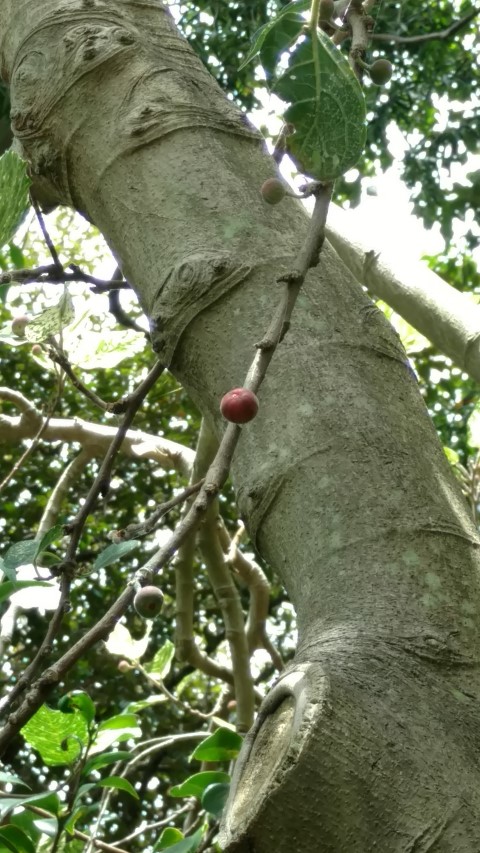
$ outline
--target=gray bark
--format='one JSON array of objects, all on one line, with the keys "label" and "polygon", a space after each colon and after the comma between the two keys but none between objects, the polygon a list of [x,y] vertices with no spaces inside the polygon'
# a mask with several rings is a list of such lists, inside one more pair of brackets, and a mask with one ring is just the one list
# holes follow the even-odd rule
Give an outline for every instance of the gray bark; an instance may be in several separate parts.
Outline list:
[{"label": "gray bark", "polygon": [[[478,537],[432,426],[396,334],[328,245],[301,293],[288,334],[277,351],[261,390],[259,416],[244,429],[232,469],[238,503],[254,543],[283,581],[298,612],[299,642],[294,663],[264,704],[239,761],[223,830],[223,848],[231,853],[386,852],[478,853],[480,847],[479,596]],[[191,394],[218,435],[223,431],[218,402],[228,389],[241,383],[280,294],[275,278],[290,268],[307,226],[306,214],[292,198],[272,209],[262,201],[258,188],[275,170],[258,135],[223,94],[177,32],[168,14],[153,0],[0,0],[0,64],[11,85],[13,129],[34,174],[36,191],[47,204],[71,204],[102,230],[152,323],[154,347]]]}]

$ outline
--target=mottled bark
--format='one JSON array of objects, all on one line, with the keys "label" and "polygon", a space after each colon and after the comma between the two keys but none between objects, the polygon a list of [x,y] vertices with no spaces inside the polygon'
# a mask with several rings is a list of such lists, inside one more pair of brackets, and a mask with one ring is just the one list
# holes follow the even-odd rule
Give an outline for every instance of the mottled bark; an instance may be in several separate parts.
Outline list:
[{"label": "mottled bark", "polygon": [[[480,614],[478,538],[394,332],[328,245],[317,268],[310,273],[295,310],[292,326],[276,353],[262,390],[260,414],[244,430],[232,470],[238,503],[256,546],[282,579],[298,612],[299,644],[294,663],[266,701],[241,757],[224,826],[224,850],[246,853],[354,853],[422,851],[477,853],[480,846],[479,685],[478,663]],[[34,174],[36,191],[45,202],[73,205],[101,229],[152,323],[154,347],[191,394],[218,435],[224,427],[217,407],[222,394],[242,380],[279,297],[277,276],[290,268],[308,223],[304,210],[292,198],[273,208],[262,202],[258,188],[275,170],[257,133],[221,92],[155,0],[0,0],[2,70],[11,87],[13,129]]]}]

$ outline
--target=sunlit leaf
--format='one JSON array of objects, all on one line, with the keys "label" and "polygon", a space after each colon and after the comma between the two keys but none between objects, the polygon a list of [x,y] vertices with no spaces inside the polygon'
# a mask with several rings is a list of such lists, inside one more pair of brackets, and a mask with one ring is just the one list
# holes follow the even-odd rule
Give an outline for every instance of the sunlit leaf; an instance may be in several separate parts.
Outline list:
[{"label": "sunlit leaf", "polygon": [[[88,726],[83,714],[78,711],[71,713],[63,713],[59,710],[53,710],[44,704],[20,731],[28,743],[41,754],[42,760],[48,765],[66,765],[72,763],[78,757],[80,750],[78,741],[74,740],[69,736],[76,736],[85,746],[88,742]],[[67,739],[67,750],[62,750],[62,744]]]},{"label": "sunlit leaf", "polygon": [[148,646],[150,636],[152,628],[152,622],[146,622],[144,636],[138,640],[134,640],[125,625],[117,623],[105,642],[105,646],[110,654],[119,655],[128,660],[133,661],[139,660],[145,653]]}]

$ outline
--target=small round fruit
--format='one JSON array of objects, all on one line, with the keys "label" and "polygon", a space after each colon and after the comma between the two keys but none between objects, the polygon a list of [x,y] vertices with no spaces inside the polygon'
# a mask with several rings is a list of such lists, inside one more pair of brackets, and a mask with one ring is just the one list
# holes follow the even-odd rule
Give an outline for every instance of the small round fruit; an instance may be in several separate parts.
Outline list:
[{"label": "small round fruit", "polygon": [[393,71],[393,66],[387,59],[378,59],[370,67],[369,71],[372,82],[378,85],[382,85],[388,82],[391,78]]},{"label": "small round fruit", "polygon": [[32,347],[31,351],[32,355],[37,356],[37,357],[42,355],[43,353],[43,347],[39,344],[34,344]]},{"label": "small round fruit", "polygon": [[159,615],[162,608],[164,597],[160,589],[154,586],[146,586],[137,591],[134,600],[134,607],[138,615],[146,619],[152,619]]},{"label": "small round fruit", "polygon": [[21,338],[25,338],[25,329],[29,322],[29,317],[25,315],[21,315],[23,316],[18,316],[13,319],[11,326],[12,333],[17,337]]},{"label": "small round fruit", "polygon": [[319,7],[319,20],[326,21],[330,21],[334,12],[334,0],[321,0]]},{"label": "small round fruit", "polygon": [[226,393],[222,399],[220,405],[220,410],[224,418],[232,423],[241,424],[247,423],[255,417],[258,411],[259,403],[258,399],[253,392],[245,388],[235,388]]},{"label": "small round fruit", "polygon": [[132,667],[131,666],[126,660],[121,660],[118,664],[117,669],[122,673],[126,673],[130,671]]},{"label": "small round fruit", "polygon": [[263,183],[260,191],[263,199],[269,204],[274,205],[282,201],[286,193],[286,188],[280,180],[276,178],[269,178]]}]

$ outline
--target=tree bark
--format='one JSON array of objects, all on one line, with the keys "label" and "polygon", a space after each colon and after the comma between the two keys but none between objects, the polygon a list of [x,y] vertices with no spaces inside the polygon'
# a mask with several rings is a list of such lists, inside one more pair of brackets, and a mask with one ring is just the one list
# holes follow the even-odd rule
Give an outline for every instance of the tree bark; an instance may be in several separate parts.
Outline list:
[{"label": "tree bark", "polygon": [[[292,326],[278,349],[261,390],[259,415],[243,432],[232,470],[238,503],[253,541],[284,583],[298,613],[299,641],[295,660],[265,702],[239,760],[223,830],[223,849],[237,853],[420,851],[478,853],[480,838],[479,626],[480,616],[478,536],[425,409],[398,337],[328,245],[317,268],[310,272],[295,309]],[[10,82],[13,131],[32,170],[35,191],[44,204],[70,204],[99,226],[152,323],[154,348],[189,392],[219,436],[225,427],[218,408],[221,395],[241,383],[280,295],[277,277],[291,268],[309,219],[293,198],[274,208],[264,204],[258,188],[276,169],[255,129],[223,94],[177,31],[168,13],[154,0],[0,0],[2,74]]]}]

